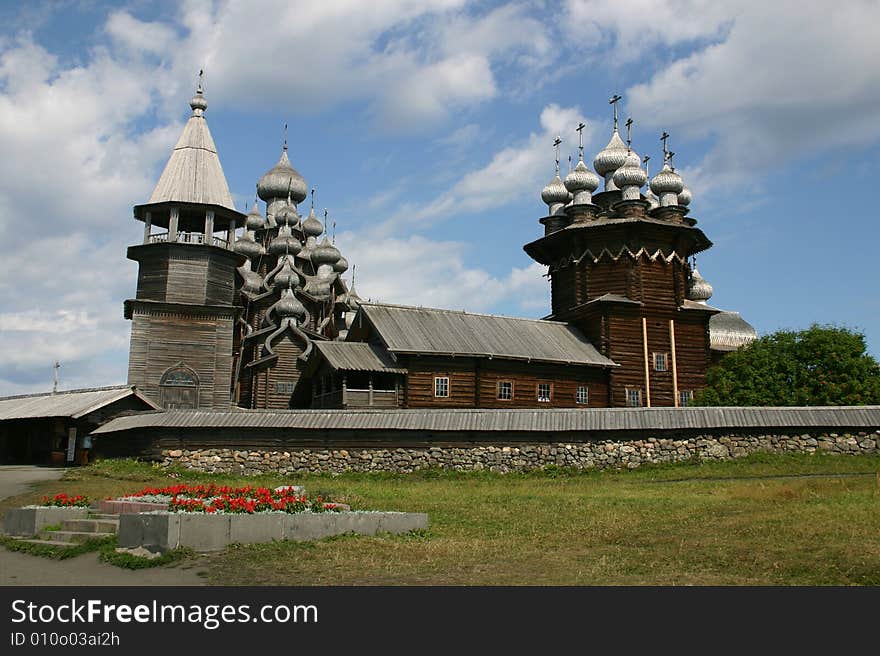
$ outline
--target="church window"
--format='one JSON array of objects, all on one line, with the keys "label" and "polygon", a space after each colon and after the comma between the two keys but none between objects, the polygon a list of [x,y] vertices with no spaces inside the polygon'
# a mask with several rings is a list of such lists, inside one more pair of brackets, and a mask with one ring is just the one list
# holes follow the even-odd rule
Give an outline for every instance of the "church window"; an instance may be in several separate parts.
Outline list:
[{"label": "church window", "polygon": [[687,407],[693,399],[693,390],[679,390],[678,394],[680,407]]},{"label": "church window", "polygon": [[551,398],[551,393],[552,387],[550,383],[539,383],[537,386],[537,400],[540,402],[550,402]]},{"label": "church window", "polygon": [[654,353],[654,367],[655,371],[662,372],[667,371],[668,363],[667,353],[661,353],[657,352],[659,353]]},{"label": "church window", "polygon": [[576,396],[576,404],[589,404],[589,390],[587,386],[582,385],[577,387]]},{"label": "church window", "polygon": [[449,397],[449,376],[439,376],[434,378],[434,397]]},{"label": "church window", "polygon": [[636,389],[628,388],[626,391],[627,407],[642,407],[642,389]]},{"label": "church window", "polygon": [[510,381],[499,381],[497,387],[497,398],[500,400],[512,400],[513,396],[513,383]]}]

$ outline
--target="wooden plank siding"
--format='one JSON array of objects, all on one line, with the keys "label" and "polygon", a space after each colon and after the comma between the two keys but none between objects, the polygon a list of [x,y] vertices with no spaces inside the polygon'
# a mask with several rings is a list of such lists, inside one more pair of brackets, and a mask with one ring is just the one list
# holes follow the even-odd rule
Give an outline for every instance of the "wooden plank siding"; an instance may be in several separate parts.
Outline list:
[{"label": "wooden plank siding", "polygon": [[276,362],[282,363],[286,366],[273,366],[254,372],[252,384],[254,391],[251,407],[261,409],[288,409],[290,405],[291,393],[278,391],[277,383],[292,384],[297,383],[301,376],[301,370],[298,364],[298,357],[303,351],[299,343],[291,341],[285,337],[273,344],[273,350],[279,357]]},{"label": "wooden plank siding", "polygon": [[160,399],[159,381],[166,370],[180,363],[195,371],[199,380],[198,405],[204,408],[228,408],[230,403],[229,385],[232,375],[232,329],[235,309],[230,307],[229,315],[200,313],[188,314],[159,307],[139,305],[135,300],[133,304],[131,340],[128,376],[129,384],[136,385],[152,399]]}]

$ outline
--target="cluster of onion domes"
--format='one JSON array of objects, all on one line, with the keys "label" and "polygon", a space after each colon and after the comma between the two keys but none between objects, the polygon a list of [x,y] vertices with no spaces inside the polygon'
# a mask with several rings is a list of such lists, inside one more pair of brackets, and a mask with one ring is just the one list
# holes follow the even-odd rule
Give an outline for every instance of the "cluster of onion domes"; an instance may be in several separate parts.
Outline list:
[{"label": "cluster of onion domes", "polygon": [[[556,175],[542,190],[541,198],[549,207],[549,215],[562,214],[568,205],[592,204],[592,196],[599,187],[600,180],[604,179],[604,192],[620,191],[623,200],[646,200],[650,209],[662,206],[688,206],[693,198],[690,190],[685,187],[681,177],[671,164],[671,155],[664,149],[664,164],[661,171],[654,177],[650,178],[638,154],[622,139],[617,126],[617,114],[609,143],[592,159],[595,172],[585,164],[581,147],[577,165],[569,172],[564,181],[560,179],[557,154]],[[649,186],[642,192],[647,182]]]}]

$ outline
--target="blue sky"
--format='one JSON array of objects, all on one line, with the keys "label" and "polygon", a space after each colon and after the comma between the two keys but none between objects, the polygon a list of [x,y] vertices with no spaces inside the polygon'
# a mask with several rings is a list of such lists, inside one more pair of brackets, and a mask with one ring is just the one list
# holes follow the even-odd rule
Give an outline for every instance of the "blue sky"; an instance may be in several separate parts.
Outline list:
[{"label": "blue sky", "polygon": [[125,258],[125,247],[139,241],[142,227],[131,218],[131,206],[146,201],[183,125],[199,68],[204,68],[209,122],[236,205],[252,202],[255,183],[280,155],[283,125],[289,123],[290,158],[337,223],[337,243],[358,270],[358,292],[378,300],[538,317],[550,311],[546,271],[529,260],[521,246],[541,235],[541,188],[553,175],[553,137],[562,135],[563,170],[577,153],[576,124],[585,120],[585,158],[589,164],[611,135],[610,95],[622,94],[621,115],[634,118],[633,148],[660,162],[660,132],[667,129],[677,165],[694,195],[691,214],[715,245],[698,259],[701,272],[716,288],[711,304],[739,312],[762,333],[819,322],[845,325],[865,332],[872,355],[880,356],[880,306],[876,249],[880,234],[874,188],[880,174],[880,42],[874,37],[880,14],[877,2],[818,3],[716,2],[696,0],[582,0],[500,3],[453,0],[317,1],[114,3],[84,1],[0,3],[0,222],[3,271],[0,286],[0,395],[45,390],[51,386],[53,360],[60,359],[62,387],[116,384],[126,379],[129,326],[122,316],[122,301],[134,295],[136,264]]}]

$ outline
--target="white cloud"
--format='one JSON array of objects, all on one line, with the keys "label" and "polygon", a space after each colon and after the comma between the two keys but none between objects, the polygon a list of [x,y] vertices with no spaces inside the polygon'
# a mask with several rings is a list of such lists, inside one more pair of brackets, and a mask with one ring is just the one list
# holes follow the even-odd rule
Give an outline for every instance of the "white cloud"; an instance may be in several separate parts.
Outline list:
[{"label": "white cloud", "polygon": [[451,186],[449,190],[425,203],[406,203],[391,217],[378,227],[385,234],[396,229],[405,222],[410,226],[425,226],[436,220],[456,214],[465,214],[501,207],[529,196],[537,197],[543,187],[553,176],[553,152],[552,142],[556,135],[563,135],[567,141],[567,150],[576,152],[576,135],[573,129],[582,121],[588,125],[584,132],[586,160],[589,156],[596,131],[597,121],[587,121],[578,107],[563,108],[551,103],[543,109],[540,116],[540,129],[514,145],[502,149],[493,155],[490,162],[481,168],[465,172]]},{"label": "white cloud", "polygon": [[705,192],[712,188],[733,188],[757,179],[799,157],[839,147],[867,145],[880,137],[875,108],[880,104],[880,46],[875,29],[880,19],[880,4],[862,1],[838,4],[832,9],[816,3],[799,3],[795,12],[789,3],[745,3],[722,40],[675,61],[646,82],[628,90],[628,108],[650,126],[666,129],[679,139],[713,135],[717,141],[706,157],[694,167],[692,184]]},{"label": "white cloud", "polygon": [[534,263],[523,268],[513,268],[504,276],[494,276],[482,269],[468,266],[466,262],[467,244],[453,241],[436,241],[417,236],[402,238],[380,238],[348,232],[339,236],[338,243],[350,262],[356,263],[356,287],[361,295],[376,301],[481,312],[495,311],[504,306],[514,306],[527,315],[542,315],[549,311],[549,283],[543,276],[547,267]]}]

